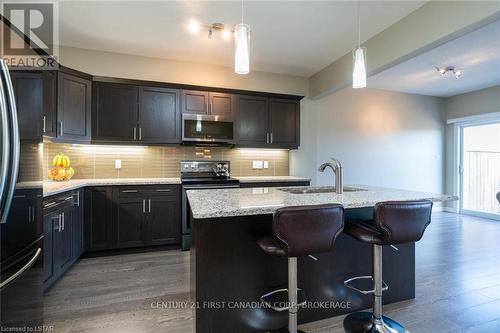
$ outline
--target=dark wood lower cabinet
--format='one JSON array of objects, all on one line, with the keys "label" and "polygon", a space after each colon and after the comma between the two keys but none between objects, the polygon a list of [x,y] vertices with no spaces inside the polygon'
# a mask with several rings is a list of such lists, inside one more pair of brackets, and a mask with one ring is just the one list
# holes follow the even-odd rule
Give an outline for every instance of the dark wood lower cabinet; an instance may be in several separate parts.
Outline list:
[{"label": "dark wood lower cabinet", "polygon": [[180,207],[179,196],[164,195],[148,199],[148,208],[151,207],[150,212],[147,217],[146,221],[146,242],[152,245],[169,244],[177,244],[181,242]]},{"label": "dark wood lower cabinet", "polygon": [[144,245],[143,237],[143,231],[146,211],[145,210],[145,200],[140,197],[136,197],[134,198],[127,198],[116,200],[116,213],[115,224],[116,228],[115,232],[116,238],[116,248],[138,247]]},{"label": "dark wood lower cabinet", "polygon": [[112,198],[112,187],[87,187],[85,195],[85,248],[88,252],[112,249],[113,245],[112,216],[113,203]]},{"label": "dark wood lower cabinet", "polygon": [[44,288],[48,289],[63,275],[84,252],[91,252],[161,245],[180,245],[181,234],[180,215],[180,185],[156,185],[154,186],[99,186],[76,190],[53,196],[44,199],[43,217],[44,247]]},{"label": "dark wood lower cabinet", "polygon": [[115,187],[113,193],[115,205],[114,223],[115,227],[116,243],[115,248],[126,248],[156,245],[171,245],[180,243],[181,230],[180,225],[180,188],[176,185],[165,185],[163,186],[133,186]]},{"label": "dark wood lower cabinet", "polygon": [[52,197],[45,199],[44,206],[43,228],[44,232],[44,288],[46,289],[53,285],[71,266],[80,256],[83,252],[83,241],[81,210],[77,200],[78,197],[77,192],[69,192],[62,195]]}]

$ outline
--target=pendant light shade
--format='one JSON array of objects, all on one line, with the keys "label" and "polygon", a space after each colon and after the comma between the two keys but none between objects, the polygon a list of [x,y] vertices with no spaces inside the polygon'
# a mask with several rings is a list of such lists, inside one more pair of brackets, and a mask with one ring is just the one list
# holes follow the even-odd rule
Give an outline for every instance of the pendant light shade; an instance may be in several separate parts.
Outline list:
[{"label": "pendant light shade", "polygon": [[353,88],[365,88],[367,84],[366,81],[366,65],[365,61],[366,57],[366,48],[360,47],[353,51],[354,70],[353,68]]},{"label": "pendant light shade", "polygon": [[250,69],[249,63],[250,53],[249,55],[250,50],[249,46],[250,38],[250,27],[247,25],[242,23],[235,26],[235,72],[238,74],[248,74]]},{"label": "pendant light shade", "polygon": [[357,14],[358,36],[358,48],[353,51],[353,61],[354,65],[353,72],[353,80],[352,85],[354,89],[360,88],[364,88],[367,86],[366,61],[366,48],[361,47],[361,27],[360,12],[361,0],[358,0],[357,9]]}]

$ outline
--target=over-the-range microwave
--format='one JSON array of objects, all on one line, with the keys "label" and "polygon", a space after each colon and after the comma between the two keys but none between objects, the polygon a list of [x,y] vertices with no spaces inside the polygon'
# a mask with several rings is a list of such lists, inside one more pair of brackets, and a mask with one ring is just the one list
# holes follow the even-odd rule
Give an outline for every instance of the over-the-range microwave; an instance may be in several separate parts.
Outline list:
[{"label": "over-the-range microwave", "polygon": [[233,122],[230,118],[218,115],[204,115],[182,114],[182,141],[188,143],[222,143],[231,144],[234,142],[233,133]]}]

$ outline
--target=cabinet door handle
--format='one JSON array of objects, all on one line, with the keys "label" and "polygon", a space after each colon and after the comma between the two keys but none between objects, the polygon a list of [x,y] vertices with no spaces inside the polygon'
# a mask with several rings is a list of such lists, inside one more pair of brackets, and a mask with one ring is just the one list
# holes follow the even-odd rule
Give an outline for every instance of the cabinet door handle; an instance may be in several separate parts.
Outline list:
[{"label": "cabinet door handle", "polygon": [[61,214],[58,214],[58,226],[57,231],[60,232],[61,232],[62,225],[61,218]]},{"label": "cabinet door handle", "polygon": [[137,127],[134,127],[133,132],[134,141],[137,140]]},{"label": "cabinet door handle", "polygon": [[266,133],[266,143],[269,144],[269,133]]},{"label": "cabinet door handle", "polygon": [[273,144],[273,134],[271,131],[270,136],[270,143]]},{"label": "cabinet door handle", "polygon": [[28,210],[29,213],[28,222],[33,222],[32,219],[32,207],[30,206],[29,205]]},{"label": "cabinet door handle", "polygon": [[43,125],[42,129],[43,133],[46,133],[46,116],[43,116]]},{"label": "cabinet door handle", "polygon": [[138,190],[123,190],[120,192],[125,193],[138,193]]},{"label": "cabinet door handle", "polygon": [[64,231],[65,227],[65,214],[66,213],[62,212],[62,231]]},{"label": "cabinet door handle", "polygon": [[171,189],[157,189],[156,192],[171,192]]},{"label": "cabinet door handle", "polygon": [[142,140],[142,129],[143,128],[139,127],[139,140]]},{"label": "cabinet door handle", "polygon": [[63,134],[63,123],[61,120],[59,123],[59,129],[60,135],[62,138]]},{"label": "cabinet door handle", "polygon": [[76,192],[75,193],[76,197],[77,201],[76,200],[75,206],[80,207],[80,192],[78,191]]},{"label": "cabinet door handle", "polygon": [[148,199],[148,213],[151,213],[151,199]]},{"label": "cabinet door handle", "polygon": [[32,206],[32,222],[35,222],[36,220],[36,207],[34,206]]},{"label": "cabinet door handle", "polygon": [[143,199],[143,213],[146,213],[146,201],[147,200]]}]

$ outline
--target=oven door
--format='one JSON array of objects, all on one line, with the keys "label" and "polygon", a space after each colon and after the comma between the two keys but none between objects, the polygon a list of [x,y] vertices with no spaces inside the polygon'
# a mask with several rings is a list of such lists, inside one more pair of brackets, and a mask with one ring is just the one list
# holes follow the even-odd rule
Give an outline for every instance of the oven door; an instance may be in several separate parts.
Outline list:
[{"label": "oven door", "polygon": [[233,143],[234,139],[233,130],[233,124],[232,120],[220,116],[206,115],[183,115],[182,122],[182,128],[183,142],[196,142],[219,143]]},{"label": "oven door", "polygon": [[182,195],[181,199],[182,211],[181,210],[182,218],[182,250],[189,250],[191,246],[191,209],[190,209],[187,197],[187,190],[200,189],[211,189],[234,188],[238,188],[241,186],[238,184],[225,184],[215,185],[200,184],[196,185],[182,185]]}]

